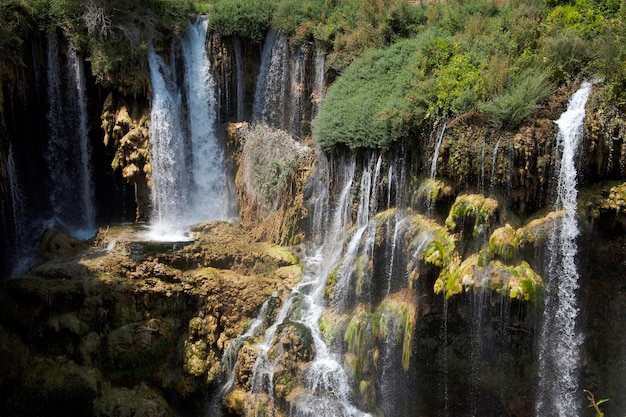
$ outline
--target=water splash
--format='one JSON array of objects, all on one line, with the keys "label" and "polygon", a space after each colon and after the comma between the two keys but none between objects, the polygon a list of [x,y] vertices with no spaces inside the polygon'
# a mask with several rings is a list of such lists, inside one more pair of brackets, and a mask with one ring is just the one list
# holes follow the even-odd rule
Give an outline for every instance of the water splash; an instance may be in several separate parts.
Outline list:
[{"label": "water splash", "polygon": [[583,336],[577,331],[576,326],[579,309],[577,299],[578,280],[579,276],[576,265],[577,245],[576,240],[579,234],[576,215],[577,203],[577,173],[575,163],[575,156],[582,138],[585,113],[585,106],[591,90],[591,83],[585,81],[571,98],[567,109],[556,122],[559,129],[557,137],[557,156],[561,156],[558,176],[556,210],[565,212],[556,222],[551,239],[548,277],[549,281],[546,289],[545,306],[539,346],[539,385],[537,393],[536,415],[570,417],[579,415],[580,406],[579,395],[579,349]]}]

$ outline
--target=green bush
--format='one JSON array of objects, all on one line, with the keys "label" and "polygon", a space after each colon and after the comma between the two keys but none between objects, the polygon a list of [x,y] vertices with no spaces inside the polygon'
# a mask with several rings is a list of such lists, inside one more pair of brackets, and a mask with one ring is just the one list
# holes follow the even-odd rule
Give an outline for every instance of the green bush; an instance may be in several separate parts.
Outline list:
[{"label": "green bush", "polygon": [[406,133],[403,117],[397,110],[404,106],[404,98],[411,87],[411,83],[414,76],[413,69],[418,65],[416,53],[420,45],[419,40],[413,39],[399,42],[385,50],[370,51],[363,57],[354,62],[329,89],[322,107],[313,127],[314,135],[321,146],[327,149],[341,143],[353,148],[369,147],[386,148]]},{"label": "green bush", "polygon": [[488,117],[491,124],[495,127],[513,128],[519,125],[525,118],[529,116],[537,110],[540,102],[552,93],[552,89],[547,76],[543,73],[533,69],[530,69],[521,74],[502,94],[497,96],[482,106],[482,110]]},{"label": "green bush", "polygon": [[242,37],[248,38],[256,42],[261,42],[264,38],[268,29],[269,29],[276,2],[272,0],[222,0],[215,4],[209,14],[209,24],[210,28],[224,36],[236,35]]},{"label": "green bush", "polygon": [[581,38],[576,32],[564,31],[547,40],[545,48],[545,56],[548,64],[550,65],[554,78],[562,80],[568,80],[578,75],[587,65],[591,58],[591,43]]},{"label": "green bush", "polygon": [[259,207],[264,214],[269,214],[277,210],[280,205],[296,169],[309,152],[309,148],[304,147],[297,142],[286,132],[263,125],[258,125],[244,130],[242,136],[243,140],[242,163],[243,181],[246,192]]}]

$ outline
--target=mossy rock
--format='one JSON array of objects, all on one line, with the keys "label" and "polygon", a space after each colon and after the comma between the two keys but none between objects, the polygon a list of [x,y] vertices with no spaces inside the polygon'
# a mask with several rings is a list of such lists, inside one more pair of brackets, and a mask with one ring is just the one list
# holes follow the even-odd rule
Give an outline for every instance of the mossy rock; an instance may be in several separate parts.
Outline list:
[{"label": "mossy rock", "polygon": [[94,406],[94,417],[108,417],[112,416],[121,417],[169,417],[174,415],[168,404],[161,394],[145,385],[140,386],[132,389],[124,388],[113,388],[104,391],[102,396],[95,401]]},{"label": "mossy rock", "polygon": [[478,194],[470,194],[458,196],[451,208],[445,223],[449,230],[453,232],[458,232],[462,231],[461,226],[467,222],[471,225],[471,235],[475,237],[483,234],[494,224],[498,210],[499,205],[497,200]]},{"label": "mossy rock", "polygon": [[567,213],[564,211],[558,211],[554,212],[550,212],[541,218],[534,219],[516,231],[516,238],[519,248],[523,248],[527,247],[538,248],[542,247],[549,240],[555,224],[556,220]]},{"label": "mossy rock", "polygon": [[19,392],[14,400],[15,409],[22,409],[23,415],[90,415],[92,411],[92,404],[99,392],[99,387],[102,381],[99,372],[95,369],[79,365],[73,361],[62,357],[54,359],[44,358],[32,358],[30,364],[24,371]]},{"label": "mossy rock", "polygon": [[507,265],[498,260],[491,261],[486,265],[481,265],[481,260],[479,254],[474,254],[462,261],[458,258],[451,262],[447,268],[443,270],[434,285],[434,293],[440,293],[444,291],[447,299],[466,290],[472,289],[478,291],[488,290],[507,295],[513,299],[536,302],[543,284],[541,276],[535,272],[527,262],[523,261],[515,265]]},{"label": "mossy rock", "polygon": [[[416,308],[409,291],[404,291],[387,296],[374,312],[372,317],[371,326],[373,335],[378,342],[385,342],[391,340],[402,344],[402,367],[405,372],[409,369],[412,346],[413,331],[415,327],[417,316]],[[378,362],[374,360],[375,366]]]},{"label": "mossy rock", "polygon": [[132,373],[134,369],[155,367],[167,360],[167,353],[175,347],[175,327],[172,319],[152,319],[147,321],[125,325],[113,330],[106,336],[105,363],[106,369]]},{"label": "mossy rock", "polygon": [[494,230],[489,239],[486,251],[481,254],[481,264],[486,264],[489,260],[497,258],[505,262],[509,262],[517,255],[518,245],[516,231],[509,223],[504,226]]}]

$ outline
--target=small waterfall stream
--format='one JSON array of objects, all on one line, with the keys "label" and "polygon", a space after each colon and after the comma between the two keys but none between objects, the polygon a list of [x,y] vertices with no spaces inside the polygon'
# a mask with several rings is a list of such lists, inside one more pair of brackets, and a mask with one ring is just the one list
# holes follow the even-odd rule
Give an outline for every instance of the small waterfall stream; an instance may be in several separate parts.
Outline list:
[{"label": "small waterfall stream", "polygon": [[241,40],[237,35],[233,39],[234,54],[235,62],[236,88],[237,110],[237,121],[243,121],[245,117],[244,106],[244,63],[242,53],[242,49]]},{"label": "small waterfall stream", "polygon": [[[315,354],[300,382],[301,388],[291,406],[290,415],[294,417],[332,416],[353,417],[366,415],[351,404],[351,385],[348,377],[341,364],[340,355],[334,353],[324,341],[319,326],[319,321],[325,309],[324,294],[327,276],[342,258],[349,234],[348,230],[351,220],[349,213],[351,203],[356,164],[354,159],[339,163],[341,174],[337,178],[342,182],[338,186],[339,191],[333,207],[323,216],[313,217],[328,224],[313,225],[314,230],[325,231],[321,243],[309,251],[303,262],[303,278],[284,302],[274,322],[266,331],[263,340],[254,347],[258,353],[251,378],[251,393],[255,407],[254,415],[274,415],[275,401],[273,381],[274,363],[280,359],[281,352],[273,359],[269,353],[282,324],[288,322],[305,326],[311,334]],[[320,186],[315,187],[324,195],[330,195],[322,184],[328,181],[320,179]],[[366,178],[361,183],[370,183]],[[320,175],[327,178],[327,172]]]},{"label": "small waterfall stream", "polygon": [[277,128],[284,128],[287,124],[286,115],[288,111],[289,75],[289,49],[287,37],[275,30],[269,30],[262,52],[262,57],[253,104],[253,122],[264,123]]},{"label": "small waterfall stream", "polygon": [[578,281],[579,277],[576,264],[577,246],[576,240],[579,234],[576,215],[577,203],[577,172],[575,164],[576,155],[583,133],[583,125],[585,114],[585,106],[591,90],[591,83],[585,81],[571,98],[567,109],[556,122],[559,130],[557,137],[557,155],[561,159],[558,175],[556,210],[565,212],[555,223],[551,240],[548,284],[546,291],[543,320],[539,344],[539,386],[537,392],[536,416],[541,417],[546,416],[577,417],[581,408],[579,384],[578,380],[580,369],[579,347],[582,341],[582,336],[576,328],[579,309],[577,298]]},{"label": "small waterfall stream", "polygon": [[[90,238],[96,230],[94,191],[92,179],[91,150],[88,133],[87,102],[84,71],[82,58],[77,55],[71,42],[68,42],[64,56],[56,33],[49,32],[47,36],[47,86],[48,108],[47,118],[49,130],[48,147],[46,157],[49,173],[49,197],[53,215],[52,222],[74,236],[80,238]],[[61,66],[65,61],[66,67]]]}]

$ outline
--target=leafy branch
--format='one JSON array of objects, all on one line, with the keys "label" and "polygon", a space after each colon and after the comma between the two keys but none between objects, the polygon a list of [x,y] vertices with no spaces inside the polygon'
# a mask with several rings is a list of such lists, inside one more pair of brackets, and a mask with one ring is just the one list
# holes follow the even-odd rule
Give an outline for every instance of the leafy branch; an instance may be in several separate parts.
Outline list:
[{"label": "leafy branch", "polygon": [[582,390],[587,394],[587,398],[589,402],[590,403],[588,407],[590,408],[594,408],[594,409],[596,413],[596,417],[604,417],[604,414],[598,406],[608,401],[608,399],[604,399],[596,400],[594,394],[590,391],[586,389]]}]

